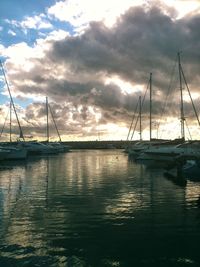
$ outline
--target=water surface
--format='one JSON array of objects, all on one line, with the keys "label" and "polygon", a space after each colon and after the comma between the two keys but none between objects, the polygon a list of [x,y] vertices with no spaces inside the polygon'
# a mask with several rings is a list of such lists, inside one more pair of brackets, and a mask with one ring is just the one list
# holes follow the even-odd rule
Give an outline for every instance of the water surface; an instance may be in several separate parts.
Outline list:
[{"label": "water surface", "polygon": [[11,166],[4,165],[0,171],[0,266],[65,266],[69,267],[76,266],[100,267],[117,266],[200,266],[199,246],[200,240],[200,205],[199,201],[200,189],[200,184],[188,181],[185,187],[177,185],[163,176],[163,170],[147,169],[142,166],[128,160],[127,156],[120,150],[83,150],[46,157],[35,157],[25,162]]}]

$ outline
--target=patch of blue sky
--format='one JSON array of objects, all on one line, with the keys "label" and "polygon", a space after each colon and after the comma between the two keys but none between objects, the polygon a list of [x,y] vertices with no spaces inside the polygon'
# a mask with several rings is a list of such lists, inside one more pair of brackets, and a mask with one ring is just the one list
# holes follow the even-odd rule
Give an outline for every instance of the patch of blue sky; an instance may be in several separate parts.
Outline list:
[{"label": "patch of blue sky", "polygon": [[[1,0],[0,3],[0,42],[3,46],[7,47],[14,44],[19,43],[24,41],[29,45],[33,44],[37,38],[41,38],[41,34],[47,34],[53,30],[61,29],[67,31],[71,34],[73,34],[73,27],[69,23],[61,22],[55,19],[47,17],[47,8],[55,4],[56,0],[42,0],[38,1],[32,0]],[[25,21],[28,18],[34,18],[34,16],[41,16],[42,13],[43,15],[40,20],[50,25],[43,28],[41,27],[36,27],[39,25],[35,25],[35,27],[27,26],[27,24],[21,26],[21,22]]]},{"label": "patch of blue sky", "polygon": [[28,16],[27,15],[31,16],[36,14],[45,13],[47,8],[55,4],[56,0],[37,0],[39,1],[33,0],[1,0],[0,3],[0,10],[1,8],[0,17],[0,22],[4,19],[9,19],[22,20],[24,16]]},{"label": "patch of blue sky", "polygon": [[[22,108],[26,108],[29,104],[33,103],[33,100],[32,99],[28,99],[26,98],[22,99],[14,97],[13,98],[14,103],[22,107]],[[10,98],[7,94],[6,96],[2,90],[0,92],[0,105],[7,104],[10,102]]]},{"label": "patch of blue sky", "polygon": [[0,94],[0,105],[6,104],[6,103],[10,102],[10,99],[6,96],[2,94]]},{"label": "patch of blue sky", "polygon": [[60,29],[70,33],[70,35],[73,35],[75,33],[75,29],[70,23],[66,22],[62,22],[58,20],[53,20],[55,21],[51,21],[53,25],[55,30],[59,30]]},{"label": "patch of blue sky", "polygon": [[8,25],[5,24],[3,27],[2,31],[0,31],[0,44],[1,44],[5,47],[19,43],[25,41],[27,41],[27,36],[23,33],[21,29],[17,28],[13,28]]},{"label": "patch of blue sky", "polygon": [[27,99],[23,98],[25,99],[13,98],[14,103],[16,103],[20,106],[24,108],[25,108],[30,104],[34,102],[32,101],[34,100],[30,99],[25,98]]},{"label": "patch of blue sky", "polygon": [[10,101],[7,95],[4,94],[4,90],[5,84],[3,80],[3,78],[4,77],[0,76],[0,105],[4,104]]},{"label": "patch of blue sky", "polygon": [[18,26],[12,25],[5,21],[2,23],[0,33],[0,44],[1,44],[6,47],[22,42],[26,42],[29,46],[32,46],[38,38],[42,38],[43,35],[43,37],[48,36],[49,33],[54,30],[62,30],[67,32],[71,35],[75,34],[73,26],[70,23],[66,22],[61,22],[57,20],[52,21],[48,20],[48,22],[52,24],[52,27],[46,28],[37,29],[33,28],[25,28]]}]

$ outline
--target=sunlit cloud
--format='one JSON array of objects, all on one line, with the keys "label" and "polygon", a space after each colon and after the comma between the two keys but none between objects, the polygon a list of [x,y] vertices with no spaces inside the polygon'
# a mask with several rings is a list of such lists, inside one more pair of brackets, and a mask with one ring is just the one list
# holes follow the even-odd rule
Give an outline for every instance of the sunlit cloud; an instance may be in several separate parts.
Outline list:
[{"label": "sunlit cloud", "polygon": [[144,92],[144,86],[142,85],[135,85],[129,82],[122,80],[120,77],[116,76],[112,76],[114,77],[109,77],[105,79],[105,85],[114,84],[118,86],[124,94],[139,93],[139,91],[142,95]]},{"label": "sunlit cloud", "polygon": [[91,21],[103,21],[107,26],[111,26],[115,23],[118,16],[123,13],[131,6],[135,6],[146,1],[128,0],[120,1],[116,4],[116,0],[108,0],[110,1],[103,0],[98,2],[90,0],[81,1],[77,0],[69,0],[65,1],[59,1],[53,6],[48,9],[48,14],[62,21],[66,21],[71,23],[75,27],[79,27],[87,24]]},{"label": "sunlit cloud", "polygon": [[178,14],[177,18],[179,19],[185,16],[185,15],[189,15],[193,13],[194,11],[196,14],[200,13],[200,4],[199,0],[175,0],[177,1],[171,0],[164,0],[164,1],[168,6],[172,6],[173,7],[177,10]]},{"label": "sunlit cloud", "polygon": [[[199,11],[199,1],[180,0],[176,1],[172,0],[165,0],[161,1],[157,0],[152,1],[142,0],[127,0],[121,1],[116,4],[116,0],[110,0],[108,1],[104,0],[97,2],[90,0],[81,1],[77,0],[67,0],[65,1],[60,1],[55,4],[48,9],[48,13],[50,17],[54,17],[57,19],[71,23],[76,29],[78,31],[83,32],[83,29],[87,26],[89,22],[94,21],[103,21],[107,27],[111,27],[114,25],[119,16],[131,7],[138,6],[142,5],[148,7],[154,5],[154,4],[163,9],[164,11],[170,8],[172,15],[176,10],[177,14],[176,17],[177,19],[182,17],[189,13],[196,11]],[[82,28],[82,30],[79,29]]]}]

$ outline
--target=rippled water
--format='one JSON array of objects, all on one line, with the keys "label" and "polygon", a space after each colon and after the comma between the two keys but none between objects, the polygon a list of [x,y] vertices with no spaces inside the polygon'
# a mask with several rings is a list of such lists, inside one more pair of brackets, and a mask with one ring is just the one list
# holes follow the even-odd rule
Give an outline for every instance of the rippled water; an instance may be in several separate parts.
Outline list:
[{"label": "rippled water", "polygon": [[199,201],[200,189],[200,184],[189,181],[185,187],[181,187],[166,179],[162,170],[149,170],[128,160],[121,150],[83,150],[47,157],[36,157],[12,167],[2,166],[0,172],[0,266],[65,266],[69,267],[76,266],[92,267],[105,266],[137,266],[200,266],[199,244],[200,240],[200,205]]}]

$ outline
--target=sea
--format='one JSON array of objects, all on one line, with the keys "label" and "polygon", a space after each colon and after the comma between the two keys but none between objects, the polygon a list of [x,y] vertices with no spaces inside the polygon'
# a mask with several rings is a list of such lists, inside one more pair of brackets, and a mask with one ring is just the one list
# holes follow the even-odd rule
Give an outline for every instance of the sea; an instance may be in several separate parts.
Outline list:
[{"label": "sea", "polygon": [[8,267],[33,267],[37,266],[54,267],[151,267],[196,266],[200,266],[200,183],[189,181],[185,184],[178,184],[164,175],[164,170],[158,168],[150,169],[129,159],[123,150],[113,149],[105,150],[76,150],[56,155],[30,157],[24,162],[5,162],[0,164],[0,267]]}]

